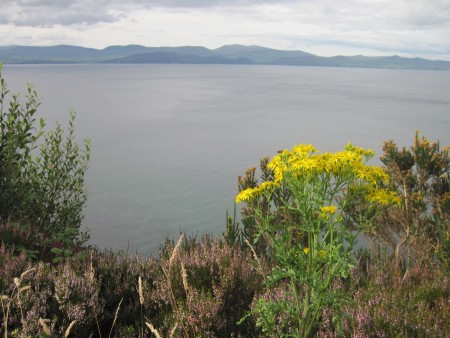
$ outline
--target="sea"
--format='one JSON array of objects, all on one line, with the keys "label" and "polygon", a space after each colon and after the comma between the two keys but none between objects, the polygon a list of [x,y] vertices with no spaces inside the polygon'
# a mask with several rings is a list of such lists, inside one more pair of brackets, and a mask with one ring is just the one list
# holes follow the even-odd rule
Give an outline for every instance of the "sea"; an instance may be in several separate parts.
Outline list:
[{"label": "sea", "polygon": [[32,84],[42,102],[37,115],[46,119],[48,129],[54,128],[56,121],[67,124],[70,110],[76,112],[75,131],[78,142],[88,137],[92,140],[91,163],[85,179],[89,194],[83,226],[90,230],[90,243],[101,248],[144,255],[156,255],[165,239],[177,239],[181,233],[199,237],[206,233],[220,237],[225,228],[227,211],[232,215],[237,187],[237,177],[250,167],[258,167],[260,157],[275,155],[279,150],[290,149],[294,144],[311,143],[321,151],[340,151],[349,143],[376,151],[372,164],[378,164],[383,142],[391,139],[399,146],[411,146],[417,129],[432,141],[439,141],[442,147],[450,145],[450,72],[406,70],[239,65],[116,65],[85,64],[81,65],[3,65],[2,73],[10,90],[25,100],[27,83]]}]

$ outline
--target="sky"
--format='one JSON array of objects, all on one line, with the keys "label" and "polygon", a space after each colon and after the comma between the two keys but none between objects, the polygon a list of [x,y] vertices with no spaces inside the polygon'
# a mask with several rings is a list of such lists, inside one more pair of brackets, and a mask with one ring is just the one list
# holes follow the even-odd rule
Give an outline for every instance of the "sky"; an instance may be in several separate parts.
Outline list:
[{"label": "sky", "polygon": [[212,49],[229,44],[256,45],[285,50],[300,50],[322,56],[347,55],[364,55],[373,56],[394,55],[445,60],[450,60],[450,0],[0,0],[0,46],[15,45],[45,46],[67,44],[101,49],[111,45],[137,44],[147,46],[202,46]]}]

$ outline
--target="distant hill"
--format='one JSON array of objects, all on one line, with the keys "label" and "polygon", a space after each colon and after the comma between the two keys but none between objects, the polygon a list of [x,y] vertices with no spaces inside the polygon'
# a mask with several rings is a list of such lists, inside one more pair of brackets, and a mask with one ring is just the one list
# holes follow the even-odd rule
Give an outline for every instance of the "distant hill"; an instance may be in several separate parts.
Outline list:
[{"label": "distant hill", "polygon": [[180,54],[176,52],[168,52],[158,51],[158,52],[139,54],[109,60],[108,63],[153,63],[166,64],[170,63],[175,64],[255,64],[255,62],[249,59],[243,58],[227,58],[217,55],[209,55],[203,56],[191,54]]},{"label": "distant hill", "polygon": [[110,46],[103,49],[97,49],[66,45],[44,47],[24,46],[0,46],[0,62],[6,64],[72,63],[131,63],[144,64],[148,63],[185,64],[238,64],[271,65],[308,66],[337,67],[384,68],[399,69],[446,70],[450,70],[450,61],[435,61],[418,58],[405,58],[397,56],[374,57],[360,56],[345,56],[323,57],[300,51],[293,51],[279,50],[258,46],[228,45],[212,50],[198,46],[166,47],[147,47],[139,45],[117,46]]},{"label": "distant hill", "polygon": [[214,50],[214,52],[226,57],[237,58],[248,58],[258,63],[269,64],[278,59],[287,58],[303,57],[314,56],[314,55],[301,51],[291,51],[277,50],[264,47],[256,46],[228,45],[227,45]]}]

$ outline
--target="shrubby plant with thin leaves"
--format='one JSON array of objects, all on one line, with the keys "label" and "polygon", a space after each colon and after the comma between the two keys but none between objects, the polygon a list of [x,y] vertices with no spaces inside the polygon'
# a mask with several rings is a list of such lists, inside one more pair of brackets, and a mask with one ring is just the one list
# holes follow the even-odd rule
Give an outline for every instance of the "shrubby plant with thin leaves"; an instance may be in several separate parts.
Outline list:
[{"label": "shrubby plant with thin leaves", "polygon": [[449,148],[440,148],[439,142],[431,142],[425,137],[420,137],[419,132],[416,132],[413,147],[399,149],[393,141],[384,142],[382,160],[390,177],[390,184],[401,196],[401,204],[382,214],[378,221],[378,225],[374,230],[372,237],[375,241],[382,241],[395,252],[396,267],[403,267],[406,275],[415,261],[425,261],[430,263],[437,257],[443,265],[450,269],[450,184],[449,178],[450,168]]},{"label": "shrubby plant with thin leaves", "polygon": [[[356,227],[349,228],[348,223],[344,218],[344,210],[354,190],[363,190],[367,203],[388,205],[399,201],[396,193],[386,190],[383,185],[388,183],[388,175],[379,167],[367,165],[367,161],[374,155],[373,151],[361,149],[349,144],[343,152],[321,154],[311,145],[297,145],[290,151],[284,150],[277,155],[266,165],[273,173],[273,180],[267,180],[256,186],[241,190],[236,198],[236,203],[245,202],[252,213],[255,229],[254,243],[258,243],[262,237],[267,244],[266,253],[275,265],[266,279],[269,295],[264,295],[257,301],[252,311],[264,333],[270,336],[308,337],[314,333],[323,309],[331,305],[339,309],[345,304],[348,297],[341,290],[331,288],[332,283],[341,278],[347,278],[350,274],[353,261],[353,245],[361,229]],[[343,314],[336,310],[334,321],[339,322]],[[272,201],[275,193],[277,197],[276,205],[268,205],[267,201]],[[280,291],[277,298],[270,295],[276,289]]]},{"label": "shrubby plant with thin leaves", "polygon": [[[75,140],[74,131],[75,114],[71,112],[67,131],[58,122],[55,130],[45,133],[45,120],[36,121],[36,114],[40,103],[34,90],[30,85],[24,102],[21,103],[19,94],[10,95],[7,85],[1,74],[0,64],[0,224],[8,223],[26,230],[28,234],[27,238],[14,238],[14,245],[30,250],[37,245],[41,247],[48,245],[44,241],[50,241],[50,246],[66,249],[66,253],[74,253],[73,247],[78,247],[87,240],[88,234],[79,231],[83,215],[82,210],[88,197],[84,184],[84,176],[88,166],[90,150],[89,140],[85,140],[83,150]],[[70,242],[59,240],[57,234],[68,234]],[[8,243],[7,237],[4,233],[3,238]],[[68,233],[68,228],[73,229]],[[9,232],[10,236],[15,232]]]}]

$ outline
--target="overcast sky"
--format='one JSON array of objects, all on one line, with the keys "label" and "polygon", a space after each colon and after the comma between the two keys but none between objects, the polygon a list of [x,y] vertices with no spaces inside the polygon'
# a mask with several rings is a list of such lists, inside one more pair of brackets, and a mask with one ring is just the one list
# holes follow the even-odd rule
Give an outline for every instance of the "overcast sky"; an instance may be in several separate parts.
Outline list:
[{"label": "overcast sky", "polygon": [[139,44],[147,46],[172,46],[195,45],[213,49],[228,44],[259,45],[279,49],[300,50],[324,56],[339,55],[396,55],[450,60],[450,0],[207,0],[0,0],[0,46],[11,45],[48,45],[67,44],[98,48],[114,45]]}]

